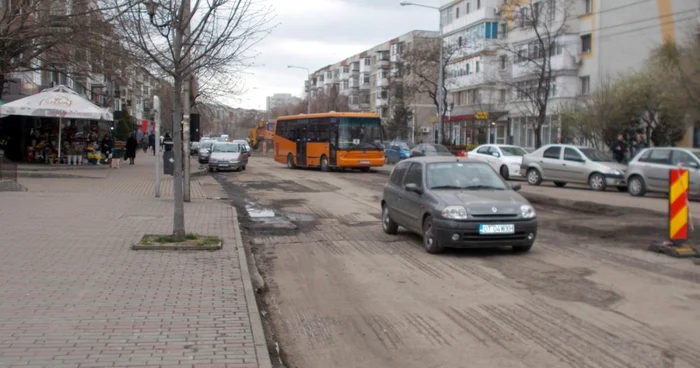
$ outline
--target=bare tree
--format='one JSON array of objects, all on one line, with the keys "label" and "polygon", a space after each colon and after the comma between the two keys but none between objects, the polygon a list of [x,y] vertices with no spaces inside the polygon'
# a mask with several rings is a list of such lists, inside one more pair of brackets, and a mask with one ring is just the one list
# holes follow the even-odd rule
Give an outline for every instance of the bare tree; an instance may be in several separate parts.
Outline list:
[{"label": "bare tree", "polygon": [[654,63],[668,71],[668,78],[665,83],[670,83],[678,101],[682,106],[690,110],[695,110],[696,113],[700,113],[700,79],[700,37],[690,37],[686,42],[679,44],[672,42],[665,43],[656,50],[651,58],[650,62]]},{"label": "bare tree", "polygon": [[333,111],[340,112],[346,112],[350,111],[349,102],[349,98],[339,92],[337,85],[333,85],[327,91],[323,90],[319,90],[316,95],[311,101],[311,113],[317,113]]},{"label": "bare tree", "polygon": [[507,41],[498,44],[498,48],[503,57],[509,59],[514,72],[520,75],[498,81],[509,87],[515,99],[513,104],[520,110],[521,114],[528,118],[535,134],[535,145],[538,149],[542,144],[541,130],[546,123],[550,100],[554,91],[555,70],[552,66],[552,59],[563,51],[562,38],[569,33],[568,23],[572,18],[572,12],[575,8],[575,2],[571,0],[528,0],[522,1],[510,11],[513,27],[509,30],[510,36],[517,32],[519,37],[525,41],[513,44]]},{"label": "bare tree", "polygon": [[110,18],[105,17],[104,12],[115,9],[102,6],[101,1],[83,0],[26,0],[22,1],[3,1],[0,7],[0,98],[12,72],[48,71],[85,77],[90,72],[102,73],[111,63],[106,61],[125,56],[113,47],[113,33],[109,24]]},{"label": "bare tree", "polygon": [[[403,51],[402,58],[404,62],[404,74],[403,79],[404,93],[413,96],[423,94],[429,96],[435,105],[438,121],[444,121],[447,114],[449,81],[446,77],[446,68],[452,61],[459,49],[458,45],[451,44],[439,39],[428,37],[416,37],[412,44],[406,46]],[[450,140],[451,129],[446,135],[444,123],[442,126],[441,136],[444,144]],[[441,42],[443,55],[442,64],[440,64],[440,52]],[[443,74],[441,87],[439,73]],[[445,108],[440,111],[441,102]],[[438,101],[442,94],[442,101]]]},{"label": "bare tree", "polygon": [[[173,107],[175,158],[174,187],[175,205],[173,235],[185,234],[182,171],[183,152],[181,147],[180,122],[182,115],[182,102],[180,96],[185,84],[194,82],[195,78],[213,90],[225,90],[236,86],[240,71],[253,63],[252,47],[271,31],[269,25],[271,10],[266,7],[260,7],[252,0],[164,0],[160,2],[137,0],[111,0],[117,9],[116,22],[116,31],[128,48],[147,63],[147,68],[165,76],[168,81],[172,81],[174,90]],[[198,96],[195,91],[191,96]]]}]

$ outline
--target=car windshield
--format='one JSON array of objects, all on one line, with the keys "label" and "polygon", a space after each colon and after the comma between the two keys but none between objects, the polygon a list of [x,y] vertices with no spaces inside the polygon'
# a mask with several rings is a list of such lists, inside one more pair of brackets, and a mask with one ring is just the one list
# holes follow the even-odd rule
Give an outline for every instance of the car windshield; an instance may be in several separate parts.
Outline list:
[{"label": "car windshield", "polygon": [[522,148],[521,147],[511,146],[500,146],[501,151],[502,151],[504,156],[523,156],[527,154],[528,152]]},{"label": "car windshield", "polygon": [[339,126],[339,141],[338,148],[341,150],[382,150],[383,137],[380,119],[376,118],[341,118]]},{"label": "car windshield", "polygon": [[206,141],[201,143],[200,144],[200,148],[202,148],[211,149],[211,147],[215,141]]},{"label": "car windshield", "polygon": [[585,156],[592,161],[597,162],[608,162],[613,161],[611,155],[609,155],[603,152],[590,148],[580,148],[581,153]]},{"label": "car windshield", "polygon": [[240,145],[238,144],[216,144],[214,147],[212,152],[240,152]]},{"label": "car windshield", "polygon": [[441,162],[427,164],[427,187],[434,190],[447,189],[474,190],[488,189],[499,190],[505,190],[507,187],[505,183],[497,173],[488,165],[484,163],[474,162]]}]

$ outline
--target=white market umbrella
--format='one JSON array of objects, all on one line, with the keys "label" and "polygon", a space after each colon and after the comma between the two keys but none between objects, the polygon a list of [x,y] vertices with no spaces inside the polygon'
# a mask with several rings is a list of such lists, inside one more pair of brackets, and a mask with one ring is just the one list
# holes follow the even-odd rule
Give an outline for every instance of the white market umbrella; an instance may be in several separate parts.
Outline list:
[{"label": "white market umbrella", "polygon": [[15,115],[35,117],[59,117],[58,157],[60,161],[61,153],[61,140],[63,119],[97,120],[108,121],[112,121],[112,116],[107,109],[98,106],[64,85],[60,85],[55,87],[46,89],[37,94],[32,95],[0,106],[0,117]]}]

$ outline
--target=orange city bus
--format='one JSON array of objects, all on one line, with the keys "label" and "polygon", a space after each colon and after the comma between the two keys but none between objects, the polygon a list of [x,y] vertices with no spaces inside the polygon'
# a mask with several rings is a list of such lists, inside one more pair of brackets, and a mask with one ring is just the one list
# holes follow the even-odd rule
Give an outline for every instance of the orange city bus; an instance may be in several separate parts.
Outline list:
[{"label": "orange city bus", "polygon": [[332,168],[343,168],[358,169],[362,171],[369,171],[370,167],[380,167],[384,165],[385,161],[383,146],[383,131],[380,117],[376,114],[370,113],[331,112],[278,117],[276,121],[274,139],[274,157],[277,162],[287,164],[288,168],[303,167],[318,167],[327,172]]}]

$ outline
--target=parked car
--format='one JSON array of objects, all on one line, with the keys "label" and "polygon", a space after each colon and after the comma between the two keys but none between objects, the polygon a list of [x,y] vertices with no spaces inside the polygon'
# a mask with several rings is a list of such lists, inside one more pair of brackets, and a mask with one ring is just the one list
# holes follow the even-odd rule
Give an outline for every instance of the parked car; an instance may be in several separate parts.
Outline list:
[{"label": "parked car", "polygon": [[209,157],[211,152],[210,152],[213,144],[217,143],[216,141],[212,140],[208,140],[206,141],[200,141],[200,143],[198,153],[198,160],[200,164],[205,164],[209,162]]},{"label": "parked car", "polygon": [[524,252],[529,251],[534,243],[537,231],[536,212],[529,202],[516,192],[520,185],[509,186],[487,163],[455,157],[432,156],[406,159],[397,164],[384,188],[381,204],[382,210],[382,226],[385,233],[395,235],[400,226],[422,235],[424,248],[429,253],[437,253],[446,248],[475,248],[511,246],[517,251]]},{"label": "parked car", "polygon": [[625,180],[626,165],[613,161],[611,154],[604,153],[592,148],[561,144],[551,144],[542,147],[532,153],[523,156],[521,167],[521,175],[525,176],[529,185],[539,185],[543,181],[553,181],[556,186],[563,187],[568,183],[587,184],[592,190],[603,191],[609,186],[613,186],[622,191],[627,191],[627,186]]},{"label": "parked car", "polygon": [[648,192],[655,192],[668,193],[669,189],[669,181],[670,169],[681,167],[689,170],[689,186],[688,190],[691,197],[695,197],[700,196],[700,150],[696,149],[662,147],[664,148],[647,148],[635,156],[629,164],[627,169],[626,178],[630,195],[635,196],[643,196]]},{"label": "parked car", "polygon": [[411,151],[410,157],[435,156],[447,156],[454,157],[455,155],[450,152],[446,147],[440,144],[435,144],[423,143],[414,147]]},{"label": "parked car", "polygon": [[230,142],[217,142],[212,147],[208,165],[210,172],[224,170],[234,170],[238,171],[245,170],[248,162],[248,155],[246,155],[247,150],[244,145]]},{"label": "parked car", "polygon": [[393,164],[397,163],[402,160],[410,157],[411,148],[411,144],[407,142],[401,141],[393,141],[386,146],[385,151],[385,162],[388,164]]},{"label": "parked car", "polygon": [[233,140],[232,143],[240,144],[244,146],[246,150],[245,155],[247,155],[249,158],[251,155],[252,149],[246,140]]},{"label": "parked car", "polygon": [[506,180],[512,177],[521,177],[520,168],[523,156],[529,153],[524,149],[517,146],[493,144],[485,144],[477,147],[468,153],[469,157],[486,162]]},{"label": "parked car", "polygon": [[197,155],[199,150],[199,142],[190,142],[190,155]]}]

